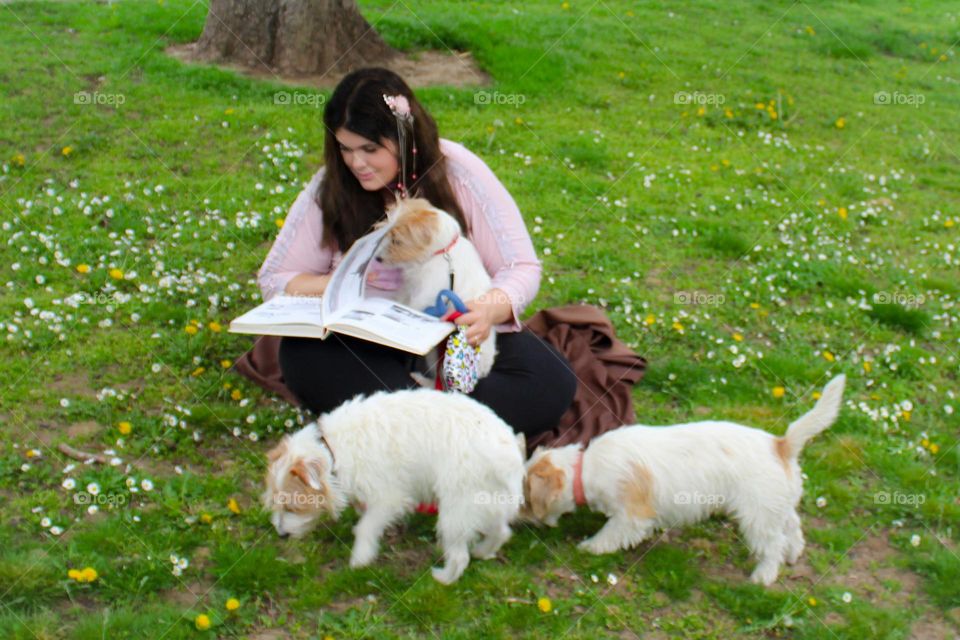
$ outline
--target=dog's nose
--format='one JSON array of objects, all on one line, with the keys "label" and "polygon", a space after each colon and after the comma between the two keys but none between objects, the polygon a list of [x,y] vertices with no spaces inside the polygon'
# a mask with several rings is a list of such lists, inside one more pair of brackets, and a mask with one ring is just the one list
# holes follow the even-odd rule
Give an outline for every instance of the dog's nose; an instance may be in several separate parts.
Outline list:
[{"label": "dog's nose", "polygon": [[290,535],[289,532],[278,532],[281,539],[284,539],[289,538]]}]

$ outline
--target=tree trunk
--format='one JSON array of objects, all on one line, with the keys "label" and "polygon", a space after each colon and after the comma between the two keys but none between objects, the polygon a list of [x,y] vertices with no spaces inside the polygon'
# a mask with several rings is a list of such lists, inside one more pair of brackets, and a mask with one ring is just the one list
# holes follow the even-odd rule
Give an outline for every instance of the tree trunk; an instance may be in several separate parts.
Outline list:
[{"label": "tree trunk", "polygon": [[395,51],[386,44],[360,13],[355,0],[210,0],[210,8],[202,35],[196,45],[195,54],[198,59],[210,62],[234,64],[258,70],[290,76],[323,75],[329,72],[341,74],[359,67],[384,63],[394,56]]}]

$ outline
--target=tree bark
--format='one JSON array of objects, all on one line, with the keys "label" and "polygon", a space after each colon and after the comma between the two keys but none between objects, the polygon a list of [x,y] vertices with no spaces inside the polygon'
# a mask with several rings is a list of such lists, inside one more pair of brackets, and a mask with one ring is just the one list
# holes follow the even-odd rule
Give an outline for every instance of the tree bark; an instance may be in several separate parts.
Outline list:
[{"label": "tree bark", "polygon": [[204,29],[195,49],[196,58],[209,62],[235,64],[253,69],[291,76],[321,75],[331,72],[342,74],[359,67],[385,63],[397,53],[386,44],[360,13],[355,0],[210,0],[210,6]]}]

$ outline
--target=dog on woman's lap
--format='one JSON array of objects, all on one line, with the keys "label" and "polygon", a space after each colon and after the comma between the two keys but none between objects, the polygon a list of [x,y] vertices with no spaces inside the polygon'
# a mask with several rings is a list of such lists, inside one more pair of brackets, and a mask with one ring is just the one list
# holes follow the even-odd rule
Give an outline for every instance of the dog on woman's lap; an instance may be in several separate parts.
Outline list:
[{"label": "dog on woman's lap", "polygon": [[[413,198],[400,201],[389,215],[393,225],[388,234],[388,240],[378,257],[385,265],[399,267],[403,273],[404,283],[397,296],[397,301],[419,310],[432,306],[441,290],[451,288],[464,302],[479,297],[490,290],[492,282],[475,247],[464,235],[458,223],[451,215],[433,206],[425,199]],[[496,353],[496,332],[491,330],[489,336],[480,344],[479,367],[479,378],[485,377],[492,369]]]},{"label": "dog on woman's lap", "polygon": [[794,563],[802,553],[804,540],[797,508],[802,492],[802,478],[798,458],[805,443],[836,421],[846,378],[841,374],[828,383],[813,409],[792,423],[783,437],[729,422],[703,422],[662,427],[636,425],[613,430],[593,440],[585,450],[578,444],[552,449],[537,448],[526,465],[524,518],[556,527],[559,518],[583,503],[609,517],[600,531],[580,544],[580,548],[597,555],[630,548],[649,538],[656,529],[695,523],[714,513],[724,513],[735,519],[748,547],[759,560],[750,580],[768,586],[776,580],[781,562]]}]

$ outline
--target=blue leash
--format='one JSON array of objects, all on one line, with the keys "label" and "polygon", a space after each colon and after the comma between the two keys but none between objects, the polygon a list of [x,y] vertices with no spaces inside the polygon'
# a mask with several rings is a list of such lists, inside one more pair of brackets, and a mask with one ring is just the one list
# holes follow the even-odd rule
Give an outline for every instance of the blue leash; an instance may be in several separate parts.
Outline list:
[{"label": "blue leash", "polygon": [[423,312],[441,319],[448,311],[448,304],[453,305],[454,310],[462,314],[470,311],[456,293],[448,289],[443,289],[437,295],[436,304],[430,307],[425,308]]}]

